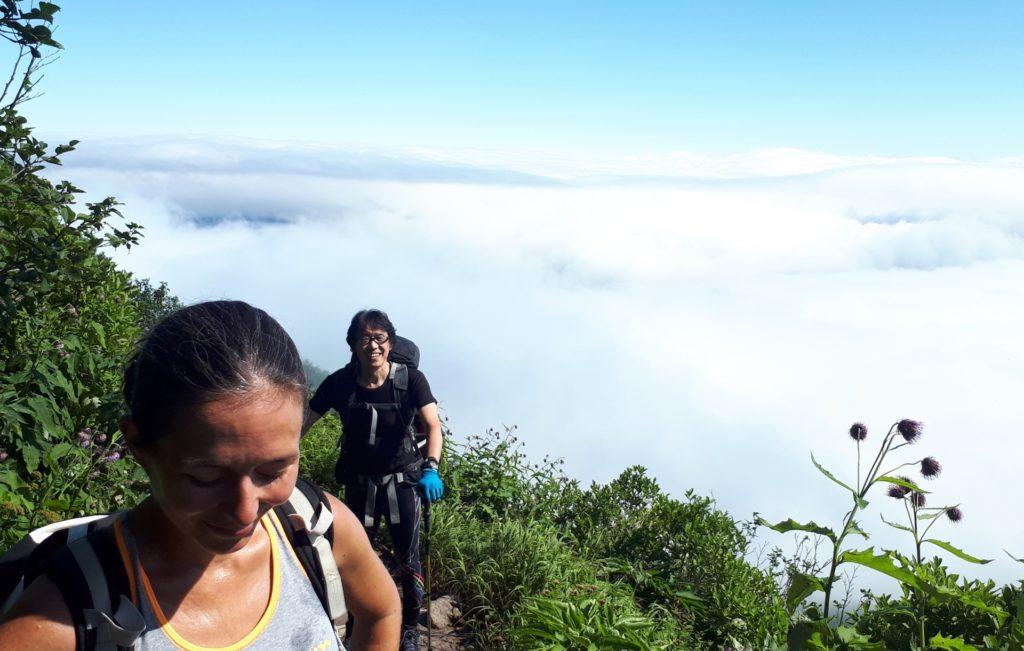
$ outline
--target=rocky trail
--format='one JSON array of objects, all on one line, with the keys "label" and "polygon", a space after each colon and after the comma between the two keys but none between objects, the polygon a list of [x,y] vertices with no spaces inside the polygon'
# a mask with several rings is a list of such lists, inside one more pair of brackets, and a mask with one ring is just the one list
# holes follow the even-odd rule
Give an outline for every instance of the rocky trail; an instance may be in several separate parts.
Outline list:
[{"label": "rocky trail", "polygon": [[429,651],[459,651],[472,649],[467,643],[463,634],[457,626],[458,619],[461,614],[457,605],[449,595],[432,598],[431,609],[431,619],[428,620],[426,606],[421,614],[420,629],[420,644],[422,650],[428,651],[428,636],[427,626],[431,625],[430,633],[431,637]]}]

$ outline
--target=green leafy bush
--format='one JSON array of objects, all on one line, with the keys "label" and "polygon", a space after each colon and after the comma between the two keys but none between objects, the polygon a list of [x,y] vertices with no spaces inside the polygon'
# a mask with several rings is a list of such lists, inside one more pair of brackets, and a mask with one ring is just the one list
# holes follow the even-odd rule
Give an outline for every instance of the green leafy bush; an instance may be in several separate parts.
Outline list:
[{"label": "green leafy bush", "polygon": [[57,5],[6,2],[0,19],[0,33],[21,49],[0,104],[0,450],[0,545],[10,545],[30,528],[52,520],[88,512],[107,511],[135,501],[140,486],[135,466],[120,459],[120,451],[111,447],[122,408],[119,392],[122,364],[141,328],[139,286],[104,253],[105,249],[132,246],[138,242],[139,224],[124,224],[114,199],[108,198],[79,208],[75,198],[82,191],[66,180],[55,184],[40,176],[40,172],[61,162],[60,157],[74,150],[75,141],[53,148],[35,138],[25,119],[18,112],[18,105],[30,97],[34,77],[47,48],[57,47],[50,29]]}]

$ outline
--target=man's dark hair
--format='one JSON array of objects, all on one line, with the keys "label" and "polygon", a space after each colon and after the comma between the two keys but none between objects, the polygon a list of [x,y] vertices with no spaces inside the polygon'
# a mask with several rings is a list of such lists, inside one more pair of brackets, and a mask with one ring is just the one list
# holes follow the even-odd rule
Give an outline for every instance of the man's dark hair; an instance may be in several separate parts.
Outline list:
[{"label": "man's dark hair", "polygon": [[262,310],[240,301],[211,301],[182,308],[162,319],[140,342],[125,368],[123,392],[128,411],[138,428],[143,444],[152,444],[167,433],[170,424],[181,409],[200,405],[228,396],[241,396],[269,385],[293,392],[302,399],[307,395],[307,382],[302,362],[294,342],[278,322]]},{"label": "man's dark hair", "polygon": [[358,312],[353,317],[347,332],[346,340],[351,350],[355,350],[356,341],[361,337],[366,328],[375,329],[384,330],[392,341],[396,338],[396,330],[386,313],[381,310],[375,309],[366,309]]}]

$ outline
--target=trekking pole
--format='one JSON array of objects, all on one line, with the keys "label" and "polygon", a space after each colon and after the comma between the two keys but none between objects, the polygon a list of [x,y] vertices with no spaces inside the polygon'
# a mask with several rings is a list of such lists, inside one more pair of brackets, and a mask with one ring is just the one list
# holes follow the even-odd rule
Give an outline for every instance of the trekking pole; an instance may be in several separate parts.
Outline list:
[{"label": "trekking pole", "polygon": [[430,520],[431,504],[430,500],[425,498],[424,515],[425,549],[426,558],[425,561],[425,586],[427,609],[427,651],[432,651],[432,629],[431,606],[431,587],[430,544],[431,540],[430,529]]}]

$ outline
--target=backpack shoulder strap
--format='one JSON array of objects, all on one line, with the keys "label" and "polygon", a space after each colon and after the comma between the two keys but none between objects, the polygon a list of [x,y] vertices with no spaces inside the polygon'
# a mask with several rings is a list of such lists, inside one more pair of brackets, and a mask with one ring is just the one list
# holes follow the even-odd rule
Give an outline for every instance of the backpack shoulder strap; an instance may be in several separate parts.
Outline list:
[{"label": "backpack shoulder strap", "polygon": [[324,609],[336,627],[344,626],[348,618],[341,579],[333,553],[333,514],[326,496],[318,486],[299,478],[289,500],[275,509],[286,534]]},{"label": "backpack shoulder strap", "polygon": [[400,362],[391,363],[391,367],[389,375],[393,382],[394,391],[407,391],[409,378],[408,366]]},{"label": "backpack shoulder strap", "polygon": [[145,629],[144,619],[132,601],[131,581],[120,555],[113,531],[113,520],[119,516],[115,514],[97,522],[93,531],[54,551],[46,561],[44,572],[59,590],[71,615],[76,635],[76,648],[80,651],[115,651],[121,649],[132,648]]},{"label": "backpack shoulder strap", "polygon": [[84,536],[107,515],[97,515],[70,519],[50,524],[31,531],[0,557],[0,597],[3,601],[0,607],[0,614],[7,612],[28,585],[43,572],[45,561],[54,551]]}]

